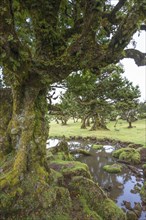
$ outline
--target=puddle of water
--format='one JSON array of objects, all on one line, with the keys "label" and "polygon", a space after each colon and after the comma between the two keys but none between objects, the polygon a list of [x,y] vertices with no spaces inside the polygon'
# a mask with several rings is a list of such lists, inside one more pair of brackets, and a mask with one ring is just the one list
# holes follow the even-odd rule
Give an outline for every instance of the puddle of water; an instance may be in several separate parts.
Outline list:
[{"label": "puddle of water", "polygon": [[61,141],[59,139],[55,139],[51,138],[53,139],[48,139],[46,146],[47,149],[53,147],[54,147]]},{"label": "puddle of water", "polygon": [[84,141],[85,142],[81,141],[83,142],[73,141],[69,141],[68,144],[70,149],[73,150],[78,148],[87,150],[88,152],[90,150],[91,146],[92,145],[88,143]]},{"label": "puddle of water", "polygon": [[[142,203],[141,198],[138,192],[134,192],[136,191],[134,189],[136,185],[141,186],[143,185],[143,178],[138,178],[138,179],[135,177],[133,172],[124,164],[123,163],[123,168],[121,173],[117,174],[112,174],[108,173],[103,170],[103,166],[110,164],[116,163],[116,159],[112,157],[112,153],[115,149],[113,146],[109,145],[104,145],[102,150],[95,150],[91,148],[92,144],[85,141],[70,141],[69,144],[70,149],[82,148],[83,149],[90,150],[91,156],[86,156],[78,154],[76,156],[76,160],[87,164],[92,175],[95,181],[108,193],[109,197],[115,201],[119,207],[126,209],[123,203],[124,200],[131,203],[131,207],[133,208],[134,206],[134,202],[137,202]],[[47,148],[52,147],[54,147],[60,141],[57,139],[49,139],[49,144]],[[146,219],[146,211],[143,211],[139,220],[143,220]],[[143,171],[139,169],[138,172],[140,173]]]},{"label": "puddle of water", "polygon": [[[141,198],[138,192],[136,193],[132,193],[131,190],[134,190],[136,184],[141,185],[142,187],[143,182],[143,178],[140,178],[137,180],[133,173],[128,169],[126,165],[123,164],[123,168],[121,173],[119,174],[112,174],[108,173],[103,170],[103,166],[110,164],[116,163],[116,159],[113,158],[110,153],[114,150],[114,148],[108,147],[103,147],[103,150],[97,151],[91,149],[92,155],[87,157],[83,156],[80,157],[76,160],[83,162],[87,164],[94,179],[104,190],[108,192],[109,197],[115,201],[119,207],[124,208],[126,209],[123,204],[124,200],[131,203],[132,209],[134,206],[134,202],[137,202],[142,203]],[[143,220],[146,219],[146,212],[142,212],[140,217],[139,220]],[[138,171],[141,172],[141,170]]]},{"label": "puddle of water", "polygon": [[112,153],[115,149],[115,147],[108,145],[104,145],[103,148],[104,149],[106,153]]}]

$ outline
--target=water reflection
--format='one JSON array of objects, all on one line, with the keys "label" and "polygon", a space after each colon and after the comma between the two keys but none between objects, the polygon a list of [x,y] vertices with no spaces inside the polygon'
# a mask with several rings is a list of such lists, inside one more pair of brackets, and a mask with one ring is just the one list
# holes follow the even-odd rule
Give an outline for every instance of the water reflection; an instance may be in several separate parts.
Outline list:
[{"label": "water reflection", "polygon": [[106,153],[111,153],[116,149],[112,146],[108,145],[104,145],[103,148],[104,149]]},{"label": "water reflection", "polygon": [[[134,203],[137,202],[141,203],[142,202],[139,193],[134,190],[136,185],[142,186],[143,180],[143,178],[140,178],[136,179],[136,178],[130,169],[124,164],[123,165],[122,172],[119,174],[110,174],[106,172],[103,170],[103,166],[104,166],[108,164],[118,163],[115,161],[117,160],[112,157],[111,153],[114,149],[113,147],[109,146],[104,146],[102,150],[99,151],[91,149],[92,155],[93,156],[84,157],[86,156],[79,156],[78,160],[87,164],[94,179],[105,191],[107,191],[108,196],[116,202],[119,207],[127,209],[124,206],[123,202],[124,200],[131,203],[131,207],[134,208]],[[142,212],[141,216],[138,220],[142,220],[146,219],[146,212]],[[139,169],[139,174],[143,171]]]},{"label": "water reflection", "polygon": [[49,139],[47,142],[46,147],[47,149],[53,147],[55,147],[60,141],[61,140],[57,139],[51,138],[53,139]]}]

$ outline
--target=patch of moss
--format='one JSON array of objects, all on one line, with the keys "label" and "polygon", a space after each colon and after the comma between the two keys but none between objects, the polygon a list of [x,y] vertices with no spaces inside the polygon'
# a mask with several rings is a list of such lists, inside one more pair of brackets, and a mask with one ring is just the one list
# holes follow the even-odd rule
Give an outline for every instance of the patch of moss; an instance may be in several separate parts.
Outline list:
[{"label": "patch of moss", "polygon": [[91,178],[91,174],[90,174],[88,166],[86,164],[76,161],[69,161],[55,160],[50,163],[50,168],[51,168],[57,171],[62,173],[63,175],[72,176],[70,177],[75,176],[84,176],[90,178]]},{"label": "patch of moss", "polygon": [[137,220],[137,216],[134,212],[134,211],[129,210],[127,213],[127,220]]},{"label": "patch of moss", "polygon": [[143,202],[146,203],[146,182],[144,182],[144,184],[140,191],[140,194]]},{"label": "patch of moss", "polygon": [[[87,165],[76,161],[54,160],[49,159],[50,161],[48,166],[49,172],[45,169],[46,168],[38,163],[33,163],[33,170],[25,173],[25,177],[16,175],[16,179],[14,174],[14,183],[10,184],[10,188],[3,191],[0,195],[0,203],[3,204],[2,211],[2,217],[7,216],[7,220],[15,219],[28,220],[38,220],[42,219],[47,220],[70,220],[75,219],[98,220],[124,220],[123,216],[123,212],[118,212],[119,208],[114,204],[112,204],[112,211],[108,211],[111,213],[106,215],[108,207],[104,200],[107,200],[107,196],[99,186],[92,179]],[[22,177],[24,181],[15,182],[18,177]],[[107,218],[110,217],[114,216],[114,210],[118,218]],[[62,152],[58,151],[54,154],[59,154],[61,157],[61,153]],[[54,155],[50,157],[54,159]]]},{"label": "patch of moss", "polygon": [[[47,154],[50,159],[59,160],[63,160],[72,161],[74,159],[72,155],[70,154],[68,144],[66,141],[64,141],[60,142],[56,147],[51,148],[47,150]],[[53,158],[52,156],[53,154]]]},{"label": "patch of moss", "polygon": [[92,149],[99,150],[103,148],[103,145],[95,144],[93,146],[92,144]]},{"label": "patch of moss", "polygon": [[106,195],[98,185],[94,182],[93,181],[86,178],[78,177],[74,177],[69,185],[69,188],[71,193],[75,193],[76,197],[79,196],[81,204],[82,204],[86,213],[92,213],[89,211],[93,210],[92,215],[94,212],[97,214],[93,217],[95,218],[88,218],[90,219],[94,219],[94,220],[98,219],[107,220],[126,220],[126,217],[124,213],[112,200],[108,199]]},{"label": "patch of moss", "polygon": [[[25,176],[25,178],[20,187],[15,187],[16,191],[11,189],[10,191],[5,192],[5,191],[0,194],[0,203],[3,204],[2,209],[2,216],[7,216],[7,220],[14,219],[20,219],[24,220],[28,219],[33,220],[33,219],[38,220],[42,219],[47,220],[56,220],[65,219],[72,220],[69,218],[72,207],[72,203],[71,201],[70,194],[67,188],[55,185],[56,181],[53,182],[53,185],[46,182],[48,181],[43,181],[39,178],[37,172],[32,175],[30,174]],[[50,175],[54,175],[54,172],[50,174]],[[58,175],[60,174],[56,174],[56,176]]]},{"label": "patch of moss", "polygon": [[12,153],[14,152],[10,153],[6,155],[1,158],[0,159],[0,166],[3,171],[4,172],[10,169],[10,167],[12,167],[14,159],[14,153]]},{"label": "patch of moss", "polygon": [[142,167],[144,169],[146,169],[146,164],[143,164]]},{"label": "patch of moss", "polygon": [[126,220],[126,215],[123,211],[123,210],[116,206],[116,204],[111,200],[107,198],[107,200],[106,198],[103,202],[100,210],[100,214],[104,220]]},{"label": "patch of moss", "polygon": [[63,182],[63,175],[59,172],[55,171],[54,169],[50,169],[50,172],[52,179],[53,184],[57,184],[59,182]]},{"label": "patch of moss", "polygon": [[122,166],[118,164],[113,164],[111,165],[105,165],[103,168],[106,172],[111,173],[117,173],[121,172]]},{"label": "patch of moss", "polygon": [[47,160],[53,160],[54,158],[54,157],[51,151],[47,150],[47,154],[46,158],[47,156]]},{"label": "patch of moss", "polygon": [[72,219],[69,215],[64,213],[65,214],[57,214],[52,217],[50,218],[52,219],[49,218],[48,220],[72,220]]},{"label": "patch of moss", "polygon": [[119,158],[120,154],[126,149],[124,148],[123,148],[113,151],[112,156],[116,158]]},{"label": "patch of moss", "polygon": [[83,211],[86,217],[86,219],[90,219],[88,220],[92,219],[101,220],[103,219],[96,213],[98,212],[96,212],[89,208],[89,207],[87,203],[87,200],[83,197],[85,196],[80,196],[80,198],[79,199],[83,208]]},{"label": "patch of moss", "polygon": [[130,163],[135,164],[139,164],[140,162],[140,155],[139,151],[133,148],[121,148],[121,149],[114,151],[112,155],[115,157],[121,159],[119,160],[124,160]]},{"label": "patch of moss", "polygon": [[73,160],[73,156],[70,154],[69,153],[67,154],[64,152],[57,152],[54,156],[54,160],[61,160],[72,161]]}]

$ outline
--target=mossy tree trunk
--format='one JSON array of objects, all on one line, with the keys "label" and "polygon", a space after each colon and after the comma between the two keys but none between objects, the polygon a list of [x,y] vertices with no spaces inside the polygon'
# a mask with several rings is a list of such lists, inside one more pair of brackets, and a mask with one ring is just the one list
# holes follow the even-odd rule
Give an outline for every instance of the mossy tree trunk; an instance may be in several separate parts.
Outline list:
[{"label": "mossy tree trunk", "polygon": [[88,117],[84,116],[82,119],[81,129],[86,129],[86,118]]},{"label": "mossy tree trunk", "polygon": [[92,131],[100,129],[104,129],[107,130],[106,124],[105,123],[102,117],[99,116],[99,114],[95,114],[93,118],[94,120],[93,124],[90,130]]},{"label": "mossy tree trunk", "polygon": [[11,121],[12,113],[12,96],[11,89],[7,88],[1,88],[0,91],[0,158],[2,159],[5,155],[11,151],[10,146],[9,146],[7,150],[7,146],[8,144],[7,135],[7,129],[10,119]]},{"label": "mossy tree trunk", "polygon": [[133,128],[132,123],[130,120],[127,120],[128,124],[129,124],[128,127],[129,128]]},{"label": "mossy tree trunk", "polygon": [[46,97],[47,89],[37,85],[33,82],[34,83],[28,83],[25,85],[21,85],[12,88],[13,104],[13,108],[12,117],[8,125],[7,132],[7,139],[9,140],[9,144],[5,150],[6,153],[11,151],[14,153],[15,157],[13,165],[13,170],[15,174],[18,178],[24,174],[31,171],[35,172],[39,167],[46,167],[46,143],[48,136],[48,132],[49,128],[48,123],[46,116],[47,110],[47,104]]},{"label": "mossy tree trunk", "polygon": [[64,116],[63,117],[62,115],[61,120],[62,125],[67,125],[68,117]]},{"label": "mossy tree trunk", "polygon": [[86,126],[90,127],[90,117],[88,117],[86,122]]}]

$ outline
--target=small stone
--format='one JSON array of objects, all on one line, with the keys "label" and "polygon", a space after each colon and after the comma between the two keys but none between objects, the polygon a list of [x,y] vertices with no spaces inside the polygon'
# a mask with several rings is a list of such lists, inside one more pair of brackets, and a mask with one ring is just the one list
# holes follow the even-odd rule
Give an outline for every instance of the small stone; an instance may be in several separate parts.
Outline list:
[{"label": "small stone", "polygon": [[131,203],[127,201],[123,201],[123,203],[128,210],[132,210]]}]

